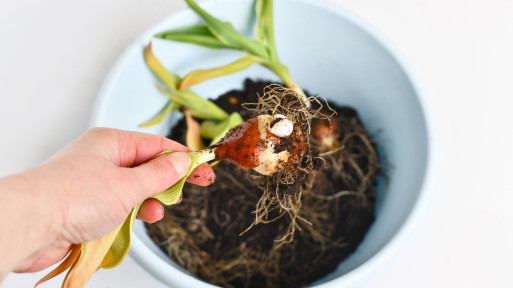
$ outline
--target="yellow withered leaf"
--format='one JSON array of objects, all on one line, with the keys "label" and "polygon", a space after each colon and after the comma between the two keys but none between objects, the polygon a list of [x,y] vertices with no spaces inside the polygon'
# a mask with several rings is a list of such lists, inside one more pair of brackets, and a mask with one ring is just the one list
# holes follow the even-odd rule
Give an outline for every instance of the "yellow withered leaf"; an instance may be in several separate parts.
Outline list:
[{"label": "yellow withered leaf", "polygon": [[189,110],[184,108],[184,112],[186,121],[187,128],[186,133],[186,146],[195,151],[201,150],[201,149],[205,148],[205,146],[201,137],[200,129],[200,125],[198,123],[192,116]]},{"label": "yellow withered leaf", "polygon": [[69,271],[61,286],[64,288],[83,288],[96,270],[97,271],[115,239],[123,225],[120,225],[110,233],[96,240],[82,244],[82,252]]},{"label": "yellow withered leaf", "polygon": [[34,287],[36,287],[41,284],[57,276],[65,271],[74,264],[76,260],[80,255],[82,250],[81,248],[82,248],[81,244],[76,244],[72,245],[71,250],[67,257],[63,260],[61,264],[37,282]]}]

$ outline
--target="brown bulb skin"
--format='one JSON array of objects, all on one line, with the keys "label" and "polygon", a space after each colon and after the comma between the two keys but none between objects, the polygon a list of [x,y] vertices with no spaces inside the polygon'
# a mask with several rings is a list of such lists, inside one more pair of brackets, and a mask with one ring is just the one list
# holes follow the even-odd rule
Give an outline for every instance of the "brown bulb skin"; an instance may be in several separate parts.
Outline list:
[{"label": "brown bulb skin", "polygon": [[240,168],[247,170],[255,168],[261,164],[260,156],[263,150],[263,142],[260,138],[260,133],[258,125],[258,117],[254,117],[243,122],[230,131],[219,143],[215,145],[216,149],[215,151],[216,159],[224,160],[228,160],[236,164]]},{"label": "brown bulb skin", "polygon": [[298,168],[304,155],[305,145],[304,136],[299,131],[294,131],[288,136],[280,138],[269,131],[274,117],[267,115],[261,115],[252,118],[238,125],[234,128],[217,144],[213,146],[216,159],[221,160],[228,160],[232,162],[242,169],[246,170],[253,169],[261,174],[270,176],[276,172],[284,169],[289,170]]}]

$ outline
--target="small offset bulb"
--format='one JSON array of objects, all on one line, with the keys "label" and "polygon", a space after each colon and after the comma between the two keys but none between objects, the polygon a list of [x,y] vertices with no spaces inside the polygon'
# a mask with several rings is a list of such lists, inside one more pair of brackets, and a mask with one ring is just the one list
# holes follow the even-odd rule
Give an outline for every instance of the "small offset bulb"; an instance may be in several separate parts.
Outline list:
[{"label": "small offset bulb", "polygon": [[336,143],[337,138],[340,136],[338,131],[339,127],[338,122],[333,120],[331,119],[313,119],[311,126],[312,132],[312,136],[317,142],[321,144],[321,150],[328,150],[332,148]]}]

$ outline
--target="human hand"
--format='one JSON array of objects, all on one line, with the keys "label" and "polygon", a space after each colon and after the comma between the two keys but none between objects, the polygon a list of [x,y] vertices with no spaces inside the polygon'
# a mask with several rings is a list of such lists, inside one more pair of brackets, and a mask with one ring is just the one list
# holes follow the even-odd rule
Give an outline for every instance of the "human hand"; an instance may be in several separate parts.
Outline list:
[{"label": "human hand", "polygon": [[[15,264],[13,270],[19,272],[36,271],[47,267],[61,260],[69,251],[71,244],[91,241],[105,235],[122,223],[134,206],[145,200],[137,217],[150,223],[162,219],[164,211],[160,203],[156,199],[147,198],[164,190],[171,186],[184,176],[189,168],[191,160],[187,154],[178,152],[160,156],[154,159],[151,158],[164,150],[190,151],[188,148],[161,136],[103,128],[94,128],[47,160],[42,165],[10,178],[11,186],[23,191],[18,194],[36,204],[30,213],[39,215],[30,232],[30,238],[37,241],[36,249]],[[211,168],[206,164],[197,168],[188,179],[189,182],[203,186],[212,183],[215,176]]]}]

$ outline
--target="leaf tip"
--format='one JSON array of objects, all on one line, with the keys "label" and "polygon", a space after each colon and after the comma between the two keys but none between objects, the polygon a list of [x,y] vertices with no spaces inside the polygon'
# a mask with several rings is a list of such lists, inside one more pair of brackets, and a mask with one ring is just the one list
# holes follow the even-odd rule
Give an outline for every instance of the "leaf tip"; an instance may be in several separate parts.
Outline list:
[{"label": "leaf tip", "polygon": [[148,44],[148,45],[145,46],[143,50],[143,54],[145,61],[147,61],[149,56],[153,54],[152,51],[152,44],[151,40]]}]

